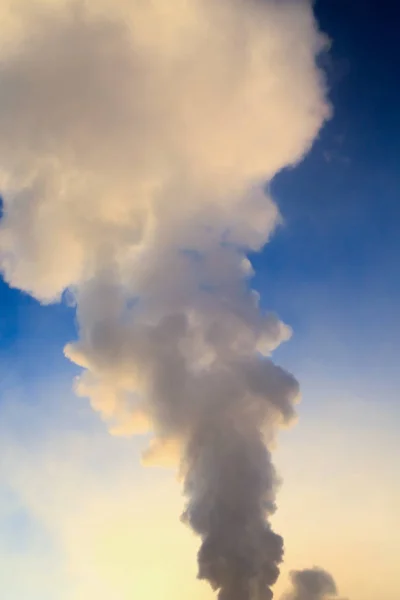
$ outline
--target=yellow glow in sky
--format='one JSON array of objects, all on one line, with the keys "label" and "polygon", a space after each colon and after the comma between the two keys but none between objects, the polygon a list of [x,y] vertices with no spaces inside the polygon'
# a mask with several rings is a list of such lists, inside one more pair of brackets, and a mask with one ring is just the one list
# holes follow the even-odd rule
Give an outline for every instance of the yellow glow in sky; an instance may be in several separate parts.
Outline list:
[{"label": "yellow glow in sky", "polygon": [[[9,591],[10,600],[28,599],[77,600],[130,600],[134,598],[175,598],[190,597],[194,600],[207,600],[215,597],[208,586],[196,579],[196,556],[198,541],[179,520],[183,502],[175,474],[170,470],[141,467],[139,442],[112,437],[105,431],[76,430],[42,421],[43,436],[32,438],[19,428],[30,420],[29,408],[24,407],[18,417],[2,412],[3,429],[13,433],[1,436],[0,547],[0,589]],[[400,485],[396,471],[396,457],[391,451],[394,438],[387,426],[385,438],[374,438],[371,429],[378,416],[370,409],[359,428],[354,428],[354,416],[359,410],[357,402],[350,400],[328,413],[303,418],[302,426],[283,434],[275,459],[285,482],[278,496],[279,509],[274,519],[274,528],[286,537],[286,560],[276,590],[277,599],[287,585],[287,574],[290,569],[319,565],[332,572],[343,595],[351,600],[398,600],[400,591],[398,578]],[[6,534],[11,518],[16,527],[15,535],[25,540],[17,552],[12,552]],[[38,531],[29,535],[28,518]],[[24,516],[24,529],[17,519],[22,509]],[[67,400],[78,409],[79,400]],[[14,502],[6,502],[11,490]],[[39,416],[34,429],[41,428]]]}]

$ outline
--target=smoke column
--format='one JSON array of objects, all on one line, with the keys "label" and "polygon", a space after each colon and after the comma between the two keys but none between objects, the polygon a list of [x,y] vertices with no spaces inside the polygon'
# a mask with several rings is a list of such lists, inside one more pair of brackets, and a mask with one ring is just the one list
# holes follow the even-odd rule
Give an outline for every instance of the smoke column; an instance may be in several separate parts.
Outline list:
[{"label": "smoke column", "polygon": [[248,286],[253,269],[246,255],[262,248],[281,219],[276,205],[264,192],[264,184],[285,167],[296,164],[309,149],[329,113],[323,80],[315,61],[325,42],[317,28],[308,0],[110,0],[21,2],[3,2],[4,37],[0,60],[0,181],[4,204],[0,245],[2,270],[7,281],[45,303],[59,301],[66,292],[76,304],[80,340],[66,346],[65,355],[83,369],[75,391],[89,400],[115,434],[154,433],[143,462],[179,460],[187,502],[183,519],[200,536],[199,577],[208,580],[222,600],[270,600],[283,554],[283,540],[272,530],[268,519],[275,508],[276,477],[269,452],[279,426],[291,422],[299,389],[295,378],[272,363],[270,353],[292,333],[286,325],[260,308],[258,295]]}]

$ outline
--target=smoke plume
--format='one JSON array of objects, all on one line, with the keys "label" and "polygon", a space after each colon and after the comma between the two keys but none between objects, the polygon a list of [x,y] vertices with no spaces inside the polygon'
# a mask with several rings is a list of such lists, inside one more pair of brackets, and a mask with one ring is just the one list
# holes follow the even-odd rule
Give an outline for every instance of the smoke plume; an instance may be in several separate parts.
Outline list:
[{"label": "smoke plume", "polygon": [[201,538],[198,573],[218,591],[220,600],[270,599],[283,554],[283,539],[272,531],[268,518],[274,511],[277,480],[269,452],[278,427],[292,421],[299,390],[295,378],[272,363],[270,353],[290,336],[290,328],[260,308],[258,295],[248,287],[252,269],[247,254],[261,249],[281,219],[276,205],[264,192],[264,185],[280,170],[298,162],[309,149],[329,113],[323,80],[315,61],[325,42],[317,30],[309,0],[98,0],[21,2],[2,7],[8,24],[0,60],[0,180],[4,203],[0,245],[2,270],[7,281],[45,303],[57,301],[67,292],[76,304],[80,339],[66,347],[65,355],[83,369],[75,390],[90,401],[115,434],[154,433],[144,461],[179,460],[187,503],[183,518]]},{"label": "smoke plume", "polygon": [[338,598],[338,591],[334,580],[331,575],[322,569],[316,567],[297,571],[292,571],[290,575],[292,588],[284,597],[283,600],[333,600]]}]

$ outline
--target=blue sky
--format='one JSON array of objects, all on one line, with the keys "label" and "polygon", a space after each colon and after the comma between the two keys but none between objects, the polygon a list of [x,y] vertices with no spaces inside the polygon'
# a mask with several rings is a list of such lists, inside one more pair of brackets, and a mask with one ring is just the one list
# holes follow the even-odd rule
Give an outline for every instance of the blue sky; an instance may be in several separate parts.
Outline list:
[{"label": "blue sky", "polygon": [[[400,321],[397,314],[400,300],[400,281],[398,264],[400,256],[400,172],[398,168],[400,140],[398,32],[400,9],[395,1],[318,0],[315,9],[321,27],[333,41],[328,55],[322,57],[334,112],[333,118],[324,128],[310,153],[301,164],[278,175],[271,185],[272,195],[279,205],[284,221],[262,253],[251,257],[255,270],[254,285],[261,293],[263,306],[274,311],[294,328],[294,337],[275,352],[276,360],[294,372],[302,384],[303,402],[300,412],[301,420],[289,443],[284,442],[278,460],[288,481],[288,495],[297,489],[298,481],[288,466],[294,452],[303,452],[308,461],[305,439],[312,432],[314,443],[318,445],[318,433],[326,416],[326,454],[330,472],[347,461],[343,456],[333,458],[337,432],[343,425],[342,442],[355,456],[354,471],[361,468],[363,459],[380,446],[380,463],[400,450],[395,439],[400,426],[398,395],[400,379],[398,368]],[[18,390],[18,400],[34,409],[51,389],[67,397],[77,369],[63,357],[64,344],[77,336],[74,310],[65,303],[44,306],[0,281],[0,383],[4,399],[10,391]],[[11,516],[2,530],[6,546],[18,553],[26,537],[37,536],[32,520],[22,511]],[[16,430],[35,437],[35,416],[31,427],[22,424],[17,416]],[[73,418],[79,424],[83,414],[99,427],[97,420],[82,406],[82,415]],[[390,466],[389,462],[384,486],[392,479],[393,489],[398,489]],[[311,475],[321,477],[320,467],[313,467],[307,480],[312,490]],[[283,514],[287,516],[290,502],[283,497]],[[396,591],[391,592],[381,600],[394,600]],[[370,600],[370,596],[353,596],[354,600]],[[353,434],[359,447],[355,447],[348,441]],[[351,591],[352,580],[343,576]],[[74,407],[83,400],[70,399]],[[354,422],[356,433],[347,431]],[[371,465],[374,477],[379,467]]]},{"label": "blue sky", "polygon": [[[400,126],[398,110],[400,89],[394,77],[398,66],[396,24],[400,16],[395,2],[339,2],[317,2],[316,13],[322,28],[332,40],[329,56],[321,59],[326,68],[334,115],[322,132],[312,151],[298,167],[280,174],[273,183],[272,191],[279,204],[285,222],[263,253],[253,258],[257,274],[256,282],[268,304],[295,328],[295,338],[281,351],[293,355],[310,336],[314,342],[307,348],[308,358],[317,359],[321,367],[335,373],[347,371],[360,378],[368,377],[368,383],[384,393],[387,372],[393,384],[398,383],[397,355],[400,324],[397,315],[400,287],[398,264],[400,253],[399,221],[400,215],[399,191],[400,175],[397,167],[400,142]],[[318,329],[331,336],[332,345],[326,335],[318,337]]]}]

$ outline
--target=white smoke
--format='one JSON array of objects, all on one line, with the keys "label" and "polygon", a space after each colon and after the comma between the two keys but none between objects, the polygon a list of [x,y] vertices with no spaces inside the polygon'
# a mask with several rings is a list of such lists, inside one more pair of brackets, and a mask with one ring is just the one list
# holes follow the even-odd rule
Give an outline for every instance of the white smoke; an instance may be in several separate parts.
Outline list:
[{"label": "white smoke", "polygon": [[315,61],[324,44],[307,0],[137,0],[47,1],[20,5],[20,11],[9,11],[11,25],[2,51],[0,66],[0,161],[4,214],[1,224],[1,264],[6,281],[45,302],[57,301],[67,289],[76,301],[80,340],[66,347],[66,355],[84,369],[75,390],[89,399],[115,433],[155,432],[146,460],[157,460],[171,453],[179,457],[188,503],[184,518],[203,539],[199,557],[199,576],[208,579],[223,599],[270,598],[283,552],[282,539],[271,531],[267,518],[274,509],[276,479],[268,448],[278,425],[291,421],[298,392],[296,379],[270,362],[269,354],[290,335],[290,328],[260,309],[258,296],[247,285],[253,270],[246,254],[263,248],[280,218],[276,205],[264,194],[263,185],[283,168],[299,161],[310,147],[329,112],[323,81]]}]

